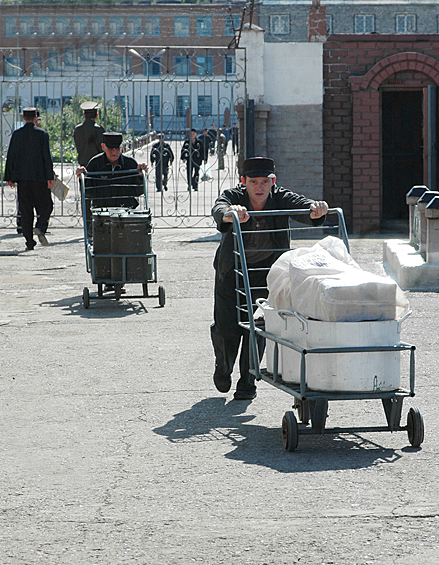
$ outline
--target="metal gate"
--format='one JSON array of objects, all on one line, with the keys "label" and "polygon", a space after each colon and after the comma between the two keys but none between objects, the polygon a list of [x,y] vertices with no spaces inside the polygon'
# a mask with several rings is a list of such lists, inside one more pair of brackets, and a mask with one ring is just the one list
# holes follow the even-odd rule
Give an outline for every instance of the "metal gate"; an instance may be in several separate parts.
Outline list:
[{"label": "metal gate", "polygon": [[[51,134],[52,155],[56,155],[55,172],[71,189],[65,202],[56,201],[51,225],[70,226],[82,225],[79,188],[75,173],[77,165],[68,155],[74,154],[73,131],[62,131],[63,117],[75,97],[100,100],[102,105],[98,122],[106,128],[109,114],[117,107],[117,130],[124,132],[124,152],[149,165],[148,182],[148,205],[158,227],[201,226],[213,225],[210,215],[213,202],[224,189],[234,186],[238,180],[237,165],[240,151],[244,155],[244,123],[239,127],[236,110],[238,105],[245,105],[246,97],[245,68],[238,68],[230,49],[215,52],[215,60],[220,62],[209,68],[201,67],[192,76],[182,63],[166,72],[147,65],[147,76],[127,75],[112,78],[95,68],[94,72],[57,77],[4,77],[0,85],[0,94],[3,106],[0,143],[2,148],[0,163],[2,178],[0,217],[4,226],[14,227],[16,214],[16,192],[3,182],[3,174],[10,134],[21,125],[20,114],[24,106],[36,106],[40,110],[43,128],[48,116],[59,116],[61,129],[57,135]],[[163,134],[172,151],[166,182],[166,189],[156,181],[156,173],[163,173],[162,167],[151,166],[151,152],[159,134]],[[193,129],[203,145],[202,166],[197,170],[196,158],[189,151],[189,159],[184,160],[183,145]],[[188,167],[195,177],[198,171],[198,191],[188,184]],[[76,123],[81,123],[82,117],[78,110]]]}]

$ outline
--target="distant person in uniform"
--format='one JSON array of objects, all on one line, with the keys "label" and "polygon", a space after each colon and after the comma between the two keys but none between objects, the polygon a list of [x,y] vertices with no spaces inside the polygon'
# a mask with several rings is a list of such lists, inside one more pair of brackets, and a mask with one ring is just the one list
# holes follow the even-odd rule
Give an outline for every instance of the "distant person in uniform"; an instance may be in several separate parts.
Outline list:
[{"label": "distant person in uniform", "polygon": [[217,132],[215,128],[215,125],[216,124],[212,123],[208,132],[210,140],[209,144],[210,154],[214,155],[215,150],[215,146],[217,138]]},{"label": "distant person in uniform", "polygon": [[204,148],[202,142],[197,137],[197,133],[196,129],[192,129],[190,133],[190,137],[185,140],[181,152],[181,159],[186,163],[187,169],[188,190],[198,191],[199,173],[202,162],[204,158]]},{"label": "distant person in uniform", "polygon": [[159,133],[158,136],[158,140],[152,147],[150,154],[150,158],[151,164],[155,166],[155,174],[156,188],[159,193],[162,189],[167,191],[167,189],[169,166],[174,162],[174,155],[169,144],[165,142],[165,137],[163,133]]},{"label": "distant person in uniform", "polygon": [[219,128],[218,131],[217,147],[218,159],[218,169],[220,170],[224,170],[225,166],[225,162],[224,158],[226,154],[227,145],[227,141],[226,137],[221,128]]},{"label": "distant person in uniform", "polygon": [[96,123],[100,106],[97,102],[90,101],[81,103],[81,109],[83,110],[84,120],[82,124],[76,126],[74,132],[74,140],[78,156],[78,162],[80,166],[86,167],[91,158],[102,152],[101,145],[103,141],[104,128]]},{"label": "distant person in uniform", "polygon": [[234,122],[232,126],[232,128],[230,128],[230,135],[232,143],[232,149],[234,154],[237,154],[239,151],[239,132],[238,127],[236,122]]},{"label": "distant person in uniform", "polygon": [[[21,229],[26,242],[26,251],[34,250],[36,242],[33,238],[34,233],[42,245],[49,245],[45,235],[53,207],[53,203],[50,189],[53,185],[54,179],[53,163],[50,151],[49,136],[46,131],[36,126],[37,112],[36,107],[28,107],[23,109],[23,119],[25,123],[22,127],[13,132],[8,149],[4,178],[8,185],[12,187],[17,183],[18,203],[21,219]],[[37,221],[34,229],[34,209],[37,214]]]}]

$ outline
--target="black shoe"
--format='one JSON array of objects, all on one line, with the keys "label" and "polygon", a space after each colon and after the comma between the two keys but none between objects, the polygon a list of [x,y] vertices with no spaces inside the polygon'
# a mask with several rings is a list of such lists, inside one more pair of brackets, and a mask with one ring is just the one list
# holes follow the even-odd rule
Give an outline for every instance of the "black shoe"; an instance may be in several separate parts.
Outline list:
[{"label": "black shoe", "polygon": [[168,188],[165,184],[163,187],[164,191],[167,191],[168,189]]},{"label": "black shoe", "polygon": [[31,246],[28,246],[26,245],[25,251],[33,251],[35,247],[35,245]]},{"label": "black shoe", "polygon": [[234,394],[234,399],[237,400],[253,400],[257,395],[257,391],[255,390],[236,390]]},{"label": "black shoe", "polygon": [[161,192],[161,188],[160,190],[158,187],[157,192]]},{"label": "black shoe", "polygon": [[213,378],[215,386],[219,392],[226,393],[230,390],[231,386],[231,375],[226,375],[222,373],[220,373],[216,368]]},{"label": "black shoe", "polygon": [[194,191],[198,191],[198,187],[194,187],[193,190]]}]

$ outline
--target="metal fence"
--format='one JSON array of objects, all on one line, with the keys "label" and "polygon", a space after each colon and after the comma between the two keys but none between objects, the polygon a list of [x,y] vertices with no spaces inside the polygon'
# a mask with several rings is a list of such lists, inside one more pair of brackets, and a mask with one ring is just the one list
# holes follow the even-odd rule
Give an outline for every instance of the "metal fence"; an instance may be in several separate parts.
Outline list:
[{"label": "metal fence", "polygon": [[[14,227],[16,218],[16,192],[3,182],[3,173],[10,136],[14,130],[22,125],[17,109],[30,105],[39,107],[42,116],[63,112],[74,96],[102,99],[99,121],[105,128],[107,115],[111,106],[118,105],[120,118],[119,130],[124,133],[125,151],[139,162],[148,163],[150,170],[148,176],[148,202],[156,225],[166,227],[211,225],[210,213],[213,202],[224,189],[235,185],[238,179],[237,169],[238,153],[244,149],[236,145],[229,134],[233,124],[237,123],[236,106],[246,101],[245,71],[235,67],[230,75],[214,75],[212,69],[203,76],[181,76],[171,73],[154,76],[127,76],[112,78],[102,74],[55,77],[4,77],[0,85],[0,95],[3,105],[0,143],[2,150],[0,161],[1,179],[0,212],[1,224],[5,227]],[[75,173],[78,164],[64,160],[63,139],[51,139],[51,144],[61,144],[59,162],[55,163],[55,173],[71,188],[65,202],[56,201],[51,225],[70,226],[82,225],[79,187]],[[192,128],[197,129],[197,136],[203,139],[203,130],[216,130],[216,136],[210,144],[200,173],[198,191],[188,190],[187,163],[181,159],[182,147]],[[156,171],[150,162],[151,151],[158,133],[163,133],[173,152],[174,159],[169,168],[167,190],[157,191]],[[219,128],[224,129],[226,144],[219,132]],[[224,57],[230,57],[229,52],[224,51]],[[70,146],[73,140],[67,135]],[[8,111],[8,102],[13,110]],[[82,121],[78,114],[78,124]]]}]

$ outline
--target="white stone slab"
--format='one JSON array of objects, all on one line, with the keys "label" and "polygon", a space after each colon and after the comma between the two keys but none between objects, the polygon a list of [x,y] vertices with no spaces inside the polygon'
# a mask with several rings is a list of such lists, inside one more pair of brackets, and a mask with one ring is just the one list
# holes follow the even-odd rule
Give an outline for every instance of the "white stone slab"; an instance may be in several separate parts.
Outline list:
[{"label": "white stone slab", "polygon": [[396,240],[385,241],[383,245],[383,261],[386,271],[399,285],[404,290],[426,290],[439,289],[439,265],[426,263],[420,253],[411,246],[407,240]]}]

